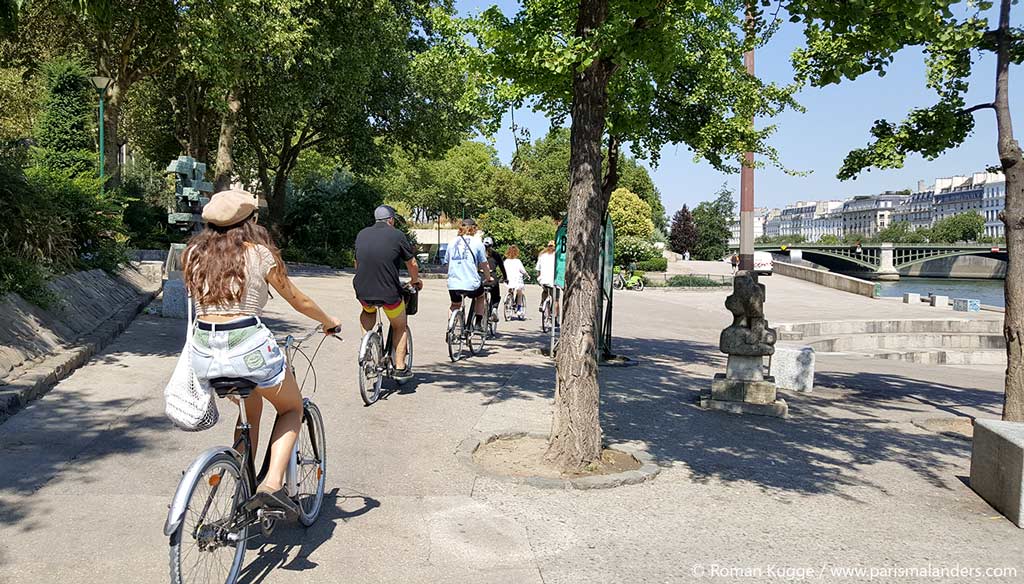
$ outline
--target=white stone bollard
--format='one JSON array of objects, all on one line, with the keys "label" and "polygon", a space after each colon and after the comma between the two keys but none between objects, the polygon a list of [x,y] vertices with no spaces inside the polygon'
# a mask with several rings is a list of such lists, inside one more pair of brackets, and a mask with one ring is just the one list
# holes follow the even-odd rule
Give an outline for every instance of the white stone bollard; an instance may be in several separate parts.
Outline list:
[{"label": "white stone bollard", "polygon": [[980,301],[976,299],[956,298],[953,301],[953,307],[954,311],[963,312],[980,312]]},{"label": "white stone bollard", "polygon": [[905,293],[903,297],[903,303],[907,304],[920,305],[920,294],[916,293]]},{"label": "white stone bollard", "polygon": [[970,475],[970,486],[975,492],[1019,527],[1024,527],[1024,458],[1024,423],[995,420],[976,419],[974,426]]},{"label": "white stone bollard", "polygon": [[949,305],[949,301],[948,296],[940,295],[930,295],[930,306],[935,307],[947,308]]},{"label": "white stone bollard", "polygon": [[815,353],[813,347],[776,344],[774,353],[771,358],[770,374],[774,379],[778,388],[810,393],[814,385]]},{"label": "white stone bollard", "polygon": [[187,304],[188,300],[184,281],[180,279],[170,279],[164,282],[162,301],[162,316],[166,318],[178,318],[183,319],[187,318]]}]

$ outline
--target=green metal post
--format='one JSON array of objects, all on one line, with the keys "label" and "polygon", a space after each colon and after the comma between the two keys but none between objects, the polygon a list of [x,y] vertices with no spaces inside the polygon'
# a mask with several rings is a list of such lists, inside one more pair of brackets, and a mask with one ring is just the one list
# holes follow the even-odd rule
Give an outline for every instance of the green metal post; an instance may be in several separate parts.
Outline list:
[{"label": "green metal post", "polygon": [[99,97],[99,174],[102,190],[104,183],[105,161],[104,127],[105,125],[104,110],[105,94],[106,88],[96,90]]}]

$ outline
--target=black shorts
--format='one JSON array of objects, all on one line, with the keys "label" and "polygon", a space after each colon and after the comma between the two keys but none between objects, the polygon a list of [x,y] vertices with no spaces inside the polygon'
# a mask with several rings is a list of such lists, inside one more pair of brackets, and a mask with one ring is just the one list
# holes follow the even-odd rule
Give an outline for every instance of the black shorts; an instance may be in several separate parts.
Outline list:
[{"label": "black shorts", "polygon": [[477,288],[478,289],[472,291],[462,290],[449,290],[450,299],[452,303],[461,303],[464,298],[474,299],[480,296],[484,293],[484,289],[482,285]]}]

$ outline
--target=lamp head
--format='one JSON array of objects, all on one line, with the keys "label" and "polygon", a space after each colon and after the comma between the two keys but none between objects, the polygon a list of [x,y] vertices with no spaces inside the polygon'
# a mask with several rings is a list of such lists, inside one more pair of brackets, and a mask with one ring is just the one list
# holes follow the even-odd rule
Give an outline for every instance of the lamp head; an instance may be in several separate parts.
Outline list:
[{"label": "lamp head", "polygon": [[106,91],[110,84],[112,80],[111,78],[103,76],[93,76],[89,78],[97,91],[102,93]]}]

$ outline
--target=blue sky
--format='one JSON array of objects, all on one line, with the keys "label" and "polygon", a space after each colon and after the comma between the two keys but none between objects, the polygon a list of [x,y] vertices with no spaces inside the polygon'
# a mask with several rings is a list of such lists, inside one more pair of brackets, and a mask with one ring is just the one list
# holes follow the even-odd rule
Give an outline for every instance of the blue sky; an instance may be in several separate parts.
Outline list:
[{"label": "blue sky", "polygon": [[[916,187],[918,180],[932,181],[936,177],[971,173],[997,164],[995,116],[990,109],[976,113],[976,130],[963,146],[931,161],[912,154],[902,169],[864,172],[856,180],[840,181],[834,177],[848,151],[868,143],[870,127],[877,118],[900,121],[911,108],[934,104],[934,96],[925,86],[925,69],[920,51],[907,50],[900,53],[884,78],[869,74],[856,81],[821,89],[807,88],[796,97],[806,109],[806,113],[788,112],[773,120],[778,128],[772,140],[787,168],[812,172],[807,176],[790,176],[769,166],[755,172],[755,201],[758,206],[780,206],[799,200],[829,199]],[[691,205],[710,198],[724,181],[738,192],[739,176],[719,173],[703,162],[694,163],[691,153],[684,146],[669,146],[664,149],[658,167],[650,169],[670,215],[684,203]],[[764,79],[785,84],[793,78],[788,55],[802,40],[800,27],[788,23],[756,56],[756,73]],[[970,104],[992,101],[994,89],[994,58],[988,57],[975,67],[968,98]],[[543,136],[551,125],[544,116],[526,109],[515,112],[517,123],[528,128],[533,139]],[[1011,105],[1019,134],[1023,132],[1024,110],[1019,106],[1024,85],[1019,78],[1024,69],[1011,69]],[[508,163],[515,148],[507,115],[494,141],[502,160]],[[456,5],[463,15],[473,14],[494,4],[487,0],[457,0]],[[505,13],[511,15],[518,5],[512,0],[498,2]]]}]

